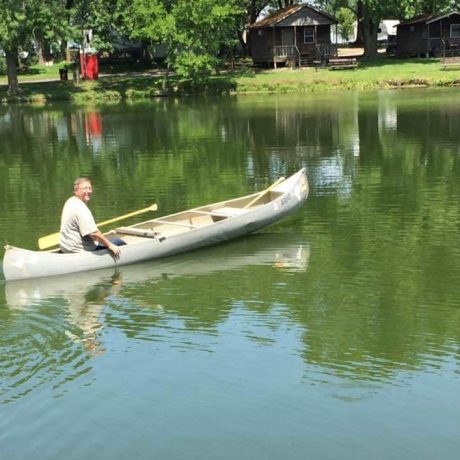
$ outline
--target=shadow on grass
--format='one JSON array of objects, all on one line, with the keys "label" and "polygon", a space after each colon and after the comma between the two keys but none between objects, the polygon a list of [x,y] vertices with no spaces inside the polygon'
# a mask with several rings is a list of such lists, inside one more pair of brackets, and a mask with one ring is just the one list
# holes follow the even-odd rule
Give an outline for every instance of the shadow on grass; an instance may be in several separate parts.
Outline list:
[{"label": "shadow on grass", "polygon": [[221,74],[223,75],[197,80],[184,80],[172,75],[166,79],[161,75],[108,75],[92,81],[86,81],[76,84],[72,81],[61,81],[57,80],[37,82],[20,82],[20,91],[17,95],[9,96],[6,85],[0,86],[0,102],[31,102],[44,103],[53,101],[96,102],[143,99],[161,96],[219,94],[228,94],[236,89],[235,75],[231,74]]},{"label": "shadow on grass", "polygon": [[440,60],[436,58],[417,58],[411,59],[392,57],[381,57],[379,58],[371,59],[359,58],[358,60],[361,68],[374,68],[390,66],[394,65],[397,66],[415,64],[431,64],[435,63]]},{"label": "shadow on grass", "polygon": [[18,67],[18,75],[38,75],[44,73],[39,69],[35,68],[23,67],[25,68],[20,67],[19,69]]},{"label": "shadow on grass", "polygon": [[72,100],[76,94],[83,93],[83,89],[69,81],[48,81],[46,82],[20,82],[19,87],[19,92],[15,95],[9,95],[7,85],[0,86],[0,102],[46,102],[54,100]]}]

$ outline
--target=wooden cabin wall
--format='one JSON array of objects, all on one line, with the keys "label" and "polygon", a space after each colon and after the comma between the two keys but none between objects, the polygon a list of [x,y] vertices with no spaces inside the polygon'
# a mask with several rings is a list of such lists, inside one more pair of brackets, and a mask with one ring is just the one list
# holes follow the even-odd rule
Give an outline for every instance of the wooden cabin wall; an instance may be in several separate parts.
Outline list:
[{"label": "wooden cabin wall", "polygon": [[261,28],[259,29],[254,29],[250,31],[250,44],[251,56],[254,64],[259,64],[271,62],[273,61],[273,30],[270,28]]},{"label": "wooden cabin wall", "polygon": [[453,45],[460,45],[460,38],[452,38],[450,34],[451,30],[451,24],[460,24],[460,15],[453,15],[440,21],[441,31],[441,36],[448,44]]},{"label": "wooden cabin wall", "polygon": [[[274,29],[266,28],[254,29],[250,31],[250,45],[252,59],[255,64],[273,63],[273,46],[280,46],[282,43],[282,28],[278,27]],[[303,55],[316,56],[316,44],[331,44],[331,35],[330,25],[320,25],[316,27],[315,43],[304,43],[304,27],[299,26],[295,28],[296,34],[296,41],[299,52]],[[295,29],[292,27],[285,27],[291,29]]]},{"label": "wooden cabin wall", "polygon": [[422,24],[416,24],[414,25],[398,26],[396,55],[399,57],[410,57],[424,55],[427,51],[427,38],[426,40],[427,34],[425,28],[426,26]]}]

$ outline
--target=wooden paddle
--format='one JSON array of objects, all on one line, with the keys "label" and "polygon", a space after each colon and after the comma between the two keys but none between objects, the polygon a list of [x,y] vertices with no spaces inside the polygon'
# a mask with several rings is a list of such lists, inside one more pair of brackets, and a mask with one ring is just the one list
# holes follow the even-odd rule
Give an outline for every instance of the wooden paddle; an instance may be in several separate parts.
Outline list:
[{"label": "wooden paddle", "polygon": [[[134,211],[130,213],[98,223],[97,226],[98,227],[106,225],[125,219],[150,211],[157,211],[158,207],[156,203],[148,207],[140,210]],[[39,238],[38,245],[40,249],[46,249],[55,246],[59,244],[60,232],[58,232]]]},{"label": "wooden paddle", "polygon": [[269,187],[263,191],[246,205],[245,204],[244,208],[248,208],[258,201],[264,196],[269,193],[272,189],[280,183],[284,181],[286,179],[283,177],[281,177],[276,181]]}]

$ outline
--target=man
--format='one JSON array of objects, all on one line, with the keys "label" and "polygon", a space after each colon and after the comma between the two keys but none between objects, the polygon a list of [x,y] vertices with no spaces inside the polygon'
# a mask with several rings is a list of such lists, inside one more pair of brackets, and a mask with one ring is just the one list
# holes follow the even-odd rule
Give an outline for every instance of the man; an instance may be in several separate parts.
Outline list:
[{"label": "man", "polygon": [[62,252],[67,253],[87,251],[92,251],[103,248],[109,249],[115,257],[119,257],[121,251],[119,246],[125,244],[122,240],[112,241],[106,238],[98,229],[92,214],[87,205],[92,195],[92,188],[90,179],[87,177],[79,177],[74,182],[74,195],[67,200],[63,208],[61,219],[60,238],[60,248]]}]

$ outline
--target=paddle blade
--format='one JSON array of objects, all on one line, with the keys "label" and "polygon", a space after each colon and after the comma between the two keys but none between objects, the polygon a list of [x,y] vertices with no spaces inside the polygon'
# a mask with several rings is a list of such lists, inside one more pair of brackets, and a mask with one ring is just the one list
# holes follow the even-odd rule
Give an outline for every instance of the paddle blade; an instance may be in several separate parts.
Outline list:
[{"label": "paddle blade", "polygon": [[51,247],[59,245],[60,233],[55,233],[39,238],[38,243],[39,249],[47,249]]}]

